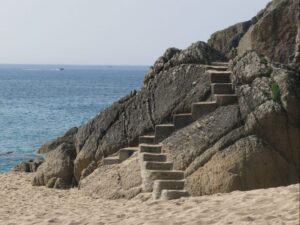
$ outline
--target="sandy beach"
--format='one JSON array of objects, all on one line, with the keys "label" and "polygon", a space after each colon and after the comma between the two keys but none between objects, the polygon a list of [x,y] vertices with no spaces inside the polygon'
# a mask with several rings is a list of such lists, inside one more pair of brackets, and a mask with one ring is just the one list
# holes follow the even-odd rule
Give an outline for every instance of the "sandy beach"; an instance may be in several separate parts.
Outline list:
[{"label": "sandy beach", "polygon": [[161,225],[174,224],[178,225],[185,224],[277,224],[299,224],[299,184],[291,186],[244,192],[237,191],[227,194],[218,194],[210,196],[194,197],[164,202],[150,200],[144,201],[141,199],[129,200],[105,200],[94,197],[84,195],[81,191],[76,189],[66,190],[56,190],[43,187],[32,187],[30,182],[32,178],[32,174],[13,173],[7,174],[0,174],[0,225],[43,224],[67,224],[71,225],[94,224],[102,225],[105,224],[125,224],[132,225],[143,224],[154,225],[163,224]]}]

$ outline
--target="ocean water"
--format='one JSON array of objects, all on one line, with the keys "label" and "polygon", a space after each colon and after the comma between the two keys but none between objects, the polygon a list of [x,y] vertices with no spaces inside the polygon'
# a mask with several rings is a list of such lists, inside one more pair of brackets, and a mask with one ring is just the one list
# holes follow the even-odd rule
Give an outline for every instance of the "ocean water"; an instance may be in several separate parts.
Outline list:
[{"label": "ocean water", "polygon": [[[134,89],[140,89],[143,81],[144,75],[148,68],[145,66],[70,66],[48,65],[0,65],[0,172],[6,172],[23,160],[27,160],[36,156],[35,152],[43,143],[63,134],[71,127],[78,126],[87,121],[115,101],[124,96]],[[65,69],[60,71],[61,66]]]}]

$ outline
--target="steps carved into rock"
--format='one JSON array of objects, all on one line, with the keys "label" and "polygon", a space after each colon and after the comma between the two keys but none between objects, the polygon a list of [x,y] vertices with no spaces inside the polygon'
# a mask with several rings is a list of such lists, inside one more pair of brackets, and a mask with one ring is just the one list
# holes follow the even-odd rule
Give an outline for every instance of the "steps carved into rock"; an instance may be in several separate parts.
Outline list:
[{"label": "steps carved into rock", "polygon": [[214,70],[221,71],[225,71],[229,68],[226,66],[220,66],[212,65],[208,65],[204,67],[206,68],[204,69],[209,70]]},{"label": "steps carved into rock", "polygon": [[140,153],[141,160],[144,161],[152,161],[161,162],[165,162],[167,158],[165,154],[161,154],[160,152],[160,154],[150,153]]},{"label": "steps carved into rock", "polygon": [[160,124],[155,126],[154,135],[144,135],[139,137],[139,148],[125,148],[120,150],[119,157],[109,157],[103,160],[107,164],[120,163],[128,158],[138,150],[141,169],[142,183],[142,190],[148,192],[152,192],[153,199],[167,200],[190,196],[189,194],[184,188],[185,181],[183,171],[173,170],[173,162],[167,162],[167,155],[162,153],[162,145],[156,143],[159,143],[168,137],[175,131],[184,127],[203,116],[215,110],[219,106],[221,106],[235,103],[237,101],[237,97],[234,93],[234,89],[231,82],[231,72],[227,71],[228,63],[220,62],[215,62],[210,65],[205,66],[207,74],[210,76],[211,84],[211,91],[212,101],[193,103],[191,107],[191,113],[173,114],[173,124]]},{"label": "steps carved into rock", "polygon": [[214,99],[215,99],[218,105],[222,106],[231,104],[236,103],[238,98],[237,95],[233,94],[216,94],[215,96],[214,94]]},{"label": "steps carved into rock", "polygon": [[108,157],[103,159],[103,164],[106,165],[111,165],[120,163],[120,161],[119,156],[111,156],[113,157]]},{"label": "steps carved into rock", "polygon": [[143,135],[145,136],[140,136],[139,139],[139,143],[152,144],[156,143],[155,142],[155,135]]},{"label": "steps carved into rock", "polygon": [[184,127],[193,122],[193,120],[192,113],[186,113],[184,114],[175,114],[173,117],[173,123],[175,127],[175,129],[179,129]]},{"label": "steps carved into rock", "polygon": [[233,94],[234,92],[233,88],[231,83],[212,83],[211,85],[211,89],[212,95],[219,94]]},{"label": "steps carved into rock", "polygon": [[175,129],[175,128],[174,124],[160,124],[155,126],[155,142],[157,143],[163,140],[169,136],[170,136],[170,135]]},{"label": "steps carved into rock", "polygon": [[169,162],[158,162],[152,161],[148,161],[143,163],[144,167],[144,169],[149,170],[172,170],[173,168],[173,163]]},{"label": "steps carved into rock", "polygon": [[212,62],[211,65],[214,66],[223,66],[228,68],[229,63],[227,62]]},{"label": "steps carved into rock", "polygon": [[155,180],[153,186],[153,191],[152,193],[153,199],[159,199],[163,190],[184,190],[184,188],[185,180]]},{"label": "steps carved into rock", "polygon": [[196,120],[204,115],[205,115],[213,111],[217,108],[217,103],[212,101],[213,102],[201,102],[193,103],[192,106],[192,116],[194,120]]},{"label": "steps carved into rock", "polygon": [[231,72],[229,71],[218,71],[211,70],[207,71],[210,76],[211,83],[231,83],[231,77],[230,79]]},{"label": "steps carved into rock", "polygon": [[145,144],[140,144],[140,152],[143,153],[161,153],[161,147],[163,146],[159,145],[155,145]]}]

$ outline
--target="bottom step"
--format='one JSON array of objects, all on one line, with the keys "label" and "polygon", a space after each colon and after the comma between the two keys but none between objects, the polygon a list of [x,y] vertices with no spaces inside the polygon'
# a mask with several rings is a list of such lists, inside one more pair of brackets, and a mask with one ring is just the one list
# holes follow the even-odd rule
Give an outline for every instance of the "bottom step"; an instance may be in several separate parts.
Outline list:
[{"label": "bottom step", "polygon": [[153,199],[159,199],[163,190],[184,190],[184,186],[185,180],[155,180],[153,186],[153,191],[152,193]]},{"label": "bottom step", "polygon": [[182,197],[188,197],[189,195],[189,193],[185,190],[162,190],[161,197],[160,199],[163,200],[169,200],[178,199]]}]

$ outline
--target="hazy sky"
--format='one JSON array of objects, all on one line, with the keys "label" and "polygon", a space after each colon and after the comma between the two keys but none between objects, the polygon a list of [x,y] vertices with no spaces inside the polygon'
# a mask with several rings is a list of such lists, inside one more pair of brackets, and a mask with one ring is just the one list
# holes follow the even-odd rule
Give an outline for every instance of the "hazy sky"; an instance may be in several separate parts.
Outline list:
[{"label": "hazy sky", "polygon": [[169,47],[185,48],[193,42],[200,40],[207,41],[211,33],[238,22],[250,19],[271,0],[105,0],[0,0],[0,63],[46,64],[116,64],[149,65]]}]

